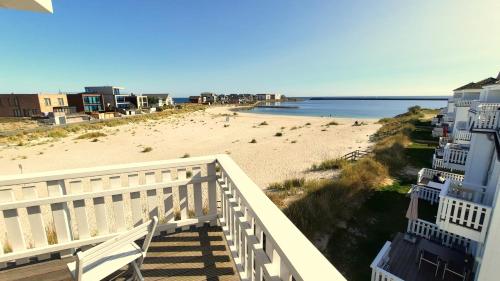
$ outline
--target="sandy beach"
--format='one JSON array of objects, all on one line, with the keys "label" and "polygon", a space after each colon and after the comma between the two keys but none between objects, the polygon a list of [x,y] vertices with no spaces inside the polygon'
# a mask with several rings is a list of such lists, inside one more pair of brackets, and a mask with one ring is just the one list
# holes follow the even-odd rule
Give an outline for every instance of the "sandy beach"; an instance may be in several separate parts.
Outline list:
[{"label": "sandy beach", "polygon": [[[4,175],[20,173],[18,165],[22,165],[24,173],[97,166],[113,164],[177,158],[182,157],[186,154],[190,156],[198,156],[223,153],[229,154],[260,187],[265,188],[271,183],[294,177],[311,177],[307,171],[312,165],[326,159],[337,157],[356,149],[363,149],[369,146],[369,138],[379,127],[375,119],[358,119],[319,117],[285,116],[257,114],[243,111],[235,115],[226,107],[213,107],[206,110],[142,123],[131,123],[126,125],[101,129],[107,135],[94,142],[90,139],[76,140],[80,133],[39,145],[11,146],[0,148],[0,175]],[[368,124],[361,126],[352,126],[356,120]],[[332,121],[337,121],[339,125],[325,126]],[[142,153],[145,147],[153,148],[150,152]],[[283,136],[274,136],[280,131]],[[254,138],[256,143],[250,143]],[[268,125],[261,125],[264,121]]]}]

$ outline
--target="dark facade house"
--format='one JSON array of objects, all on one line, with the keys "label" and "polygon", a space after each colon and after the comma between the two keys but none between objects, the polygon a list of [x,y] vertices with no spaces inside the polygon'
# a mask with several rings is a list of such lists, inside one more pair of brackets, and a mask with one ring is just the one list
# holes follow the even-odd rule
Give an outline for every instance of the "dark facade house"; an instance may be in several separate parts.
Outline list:
[{"label": "dark facade house", "polygon": [[96,93],[91,93],[85,92],[87,93],[83,93],[73,94],[67,95],[68,103],[70,106],[74,106],[78,112],[101,112],[105,110],[104,104],[104,100],[102,94]]},{"label": "dark facade house", "polygon": [[203,103],[203,100],[201,96],[190,96],[189,98],[189,102],[192,103]]}]

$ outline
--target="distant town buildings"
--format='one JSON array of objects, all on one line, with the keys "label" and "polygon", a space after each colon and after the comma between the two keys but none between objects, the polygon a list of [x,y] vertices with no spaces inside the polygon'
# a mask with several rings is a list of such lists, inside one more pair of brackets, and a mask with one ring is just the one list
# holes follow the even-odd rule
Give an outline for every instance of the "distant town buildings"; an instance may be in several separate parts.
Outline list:
[{"label": "distant town buildings", "polygon": [[223,104],[239,104],[252,103],[258,101],[280,101],[286,98],[284,95],[275,93],[276,94],[239,94],[235,93],[229,94],[219,94],[219,95],[209,92],[205,92],[197,96],[189,96],[189,103],[210,104],[218,103]]}]

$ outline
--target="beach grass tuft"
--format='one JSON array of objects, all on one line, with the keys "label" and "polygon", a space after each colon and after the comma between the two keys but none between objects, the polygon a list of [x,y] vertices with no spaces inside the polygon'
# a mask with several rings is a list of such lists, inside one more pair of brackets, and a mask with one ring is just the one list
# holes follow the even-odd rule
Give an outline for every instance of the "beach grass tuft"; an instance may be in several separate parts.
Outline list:
[{"label": "beach grass tuft", "polygon": [[76,139],[93,139],[101,137],[103,137],[108,136],[104,133],[100,132],[88,132],[90,133],[85,133],[77,137]]},{"label": "beach grass tuft", "polygon": [[140,152],[143,153],[147,153],[152,151],[154,149],[151,147],[144,147],[142,151]]}]

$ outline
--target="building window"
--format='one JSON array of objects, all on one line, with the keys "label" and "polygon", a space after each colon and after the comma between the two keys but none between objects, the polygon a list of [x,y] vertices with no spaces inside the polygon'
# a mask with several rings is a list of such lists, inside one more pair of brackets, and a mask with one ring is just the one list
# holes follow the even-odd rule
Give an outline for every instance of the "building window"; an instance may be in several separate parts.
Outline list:
[{"label": "building window", "polygon": [[62,98],[58,98],[58,103],[60,106],[64,106],[64,99]]},{"label": "building window", "polygon": [[51,106],[51,102],[50,98],[44,98],[45,107],[46,106]]},{"label": "building window", "polygon": [[15,106],[19,106],[19,102],[17,97],[14,97],[14,104]]},{"label": "building window", "polygon": [[3,106],[1,97],[0,100],[0,106]]},{"label": "building window", "polygon": [[114,88],[113,89],[113,94],[115,95],[119,95],[120,93],[120,89]]},{"label": "building window", "polygon": [[264,232],[262,234],[262,246],[265,253],[266,251],[266,236]]}]

